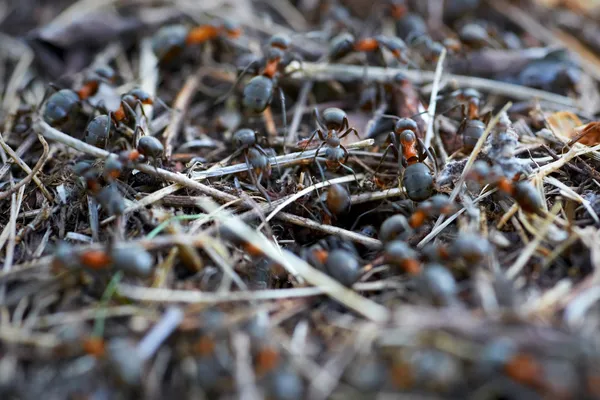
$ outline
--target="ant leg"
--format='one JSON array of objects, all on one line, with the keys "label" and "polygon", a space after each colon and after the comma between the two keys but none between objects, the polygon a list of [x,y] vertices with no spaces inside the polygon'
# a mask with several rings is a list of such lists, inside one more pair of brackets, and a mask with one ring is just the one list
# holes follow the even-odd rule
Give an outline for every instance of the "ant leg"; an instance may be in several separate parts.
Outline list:
[{"label": "ant leg", "polygon": [[316,188],[317,196],[318,200],[322,207],[324,212],[325,212],[330,219],[333,218],[333,215],[326,205],[322,198],[320,192]]},{"label": "ant leg", "polygon": [[125,113],[126,119],[129,123],[130,122],[132,118],[134,122],[135,120],[136,126],[138,125],[137,120],[137,115],[130,105],[123,101],[121,101],[121,106],[122,104]]},{"label": "ant leg", "polygon": [[244,148],[240,148],[240,149],[235,150],[229,157],[227,162],[226,165],[231,165],[231,164],[235,158],[236,157],[243,151],[247,149]]},{"label": "ant leg", "polygon": [[230,89],[222,95],[220,96],[214,101],[213,106],[221,103],[231,96],[230,95],[235,91],[235,90],[242,79],[250,68],[254,66],[257,66],[258,62],[257,61],[253,61],[247,65],[236,79]]},{"label": "ant leg", "polygon": [[315,162],[317,166],[322,177],[322,182],[326,182],[325,181],[329,182],[329,181],[325,176],[324,170],[323,169],[320,163],[317,158],[315,158]]},{"label": "ant leg", "polygon": [[322,142],[318,147],[315,152],[314,159],[313,159],[315,162],[318,156],[318,154],[321,148],[324,146],[325,142]]},{"label": "ant leg", "polygon": [[[142,115],[146,121],[146,125],[150,124],[147,116],[144,110],[144,105],[139,99],[137,100],[136,101],[136,106],[138,106],[139,105]],[[137,113],[136,116],[137,118]]]},{"label": "ant leg", "polygon": [[271,205],[271,201],[269,196],[264,187],[260,184],[258,179],[252,166],[248,159],[247,152],[244,155],[245,160],[248,168],[249,175],[253,183],[256,187],[259,192],[263,195],[269,204],[270,205]]},{"label": "ant leg", "polygon": [[344,164],[340,164],[340,166],[350,172],[354,175],[355,181],[359,182],[358,181],[358,180],[354,170],[350,167]]},{"label": "ant leg", "polygon": [[[320,129],[316,129],[311,135],[307,141],[306,145],[303,148],[300,153],[301,154],[305,151],[310,143],[313,139],[316,134],[318,134],[320,139],[324,141],[325,139]],[[320,145],[319,147],[321,147]]]},{"label": "ant leg", "polygon": [[46,102],[51,95],[51,91],[52,89],[55,93],[56,92],[60,90],[55,84],[51,83],[49,83],[48,86],[45,91],[39,106],[40,107]]},{"label": "ant leg", "polygon": [[354,127],[350,127],[352,128],[348,128],[344,133],[339,136],[340,139],[344,138],[346,136],[351,133],[354,133],[359,140],[361,139],[357,131]]},{"label": "ant leg", "polygon": [[400,155],[398,150],[395,144],[395,136],[393,132],[390,132],[389,136],[391,140],[390,139],[390,143],[384,152],[377,167],[375,171],[376,175],[378,171],[386,157],[387,154],[390,149],[391,148],[396,158],[399,159]]},{"label": "ant leg", "polygon": [[340,145],[340,148],[344,151],[345,155],[345,157],[342,163],[339,165],[348,171],[350,171],[354,175],[355,181],[359,182],[358,181],[357,177],[353,169],[345,165],[347,161],[349,156],[349,152],[348,151],[344,146]]},{"label": "ant leg", "polygon": [[350,229],[351,231],[355,231],[354,230],[363,216],[365,216],[373,212],[378,211],[377,208],[373,208],[363,213],[358,216],[353,224]]},{"label": "ant leg", "polygon": [[278,87],[279,94],[281,106],[282,117],[283,121],[284,129],[283,134],[284,132],[284,138],[287,137],[287,118],[285,100],[285,95],[282,88]]},{"label": "ant leg", "polygon": [[436,159],[430,149],[426,147],[420,138],[417,138],[417,139],[419,146],[419,161],[422,162],[426,159],[429,158],[431,161],[434,167],[434,172],[437,173]]}]

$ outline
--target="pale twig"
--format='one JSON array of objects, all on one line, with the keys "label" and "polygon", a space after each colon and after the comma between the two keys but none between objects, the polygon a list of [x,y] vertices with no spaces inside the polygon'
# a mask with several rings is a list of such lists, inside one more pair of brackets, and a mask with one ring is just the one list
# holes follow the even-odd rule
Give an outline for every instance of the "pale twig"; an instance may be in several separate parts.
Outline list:
[{"label": "pale twig", "polygon": [[[285,71],[290,74],[290,78],[301,81],[311,80],[318,82],[338,81],[343,82],[359,81],[388,83],[393,81],[394,77],[401,74],[414,83],[421,84],[434,81],[435,76],[434,72],[427,71],[387,68],[368,66],[369,67],[351,65],[315,63],[304,62],[301,69],[297,63],[291,63]],[[514,84],[475,77],[447,74],[446,79],[454,81],[462,87],[468,87],[520,100],[538,99],[559,104],[570,107],[578,107],[573,99],[548,92]],[[368,73],[364,74],[366,69]]]},{"label": "pale twig", "polygon": [[551,212],[537,232],[534,239],[521,251],[519,256],[512,266],[507,270],[506,274],[509,279],[514,279],[521,271],[540,244],[549,230],[552,223],[552,219],[557,215],[561,207],[560,203],[556,203]]},{"label": "pale twig", "polygon": [[[16,226],[17,216],[22,203],[23,196],[25,188],[23,185],[16,195],[13,191],[11,201],[10,218],[9,222],[5,228],[8,230],[8,241],[5,253],[3,272],[10,272],[13,266],[14,251],[16,244]],[[6,285],[2,285],[0,288],[0,304],[4,304],[4,302],[6,291]],[[3,243],[0,249],[5,245]]]},{"label": "pale twig", "polygon": [[[251,245],[261,250],[268,258],[277,263],[290,272],[297,273],[309,283],[325,290],[326,294],[339,302],[361,314],[365,317],[374,321],[383,322],[389,319],[389,311],[384,307],[372,301],[361,296],[342,285],[324,273],[314,268],[291,252],[282,252],[272,243],[237,217],[233,216],[225,211],[222,211],[215,216],[222,224]],[[208,213],[213,211],[219,207],[207,197],[201,204]]]},{"label": "pale twig", "polygon": [[[18,157],[22,157],[30,148],[34,143],[37,136],[35,133],[31,133],[19,146],[15,152]],[[5,163],[0,169],[0,178],[1,180],[10,169],[11,165],[10,163]]]},{"label": "pale twig", "polygon": [[345,239],[361,244],[373,249],[378,249],[382,247],[382,244],[380,240],[371,238],[358,233],[331,225],[324,224],[302,217],[292,214],[282,212],[276,215],[277,219],[300,226],[301,226]]},{"label": "pale twig", "polygon": [[[242,163],[216,169],[198,172],[193,172],[190,177],[195,180],[201,180],[209,178],[225,176],[249,170],[246,163]],[[316,153],[316,149],[302,152],[296,152],[268,159],[272,167],[279,165],[280,167],[295,164],[301,161],[306,160],[313,159]],[[349,150],[363,148],[371,146],[375,143],[373,139],[368,139],[344,146]]]},{"label": "pale twig", "polygon": [[[318,183],[310,186],[300,191],[289,197],[283,202],[276,207],[265,219],[265,223],[269,221],[277,214],[286,207],[302,197],[318,189],[329,186],[329,185],[342,183],[355,181],[363,178],[365,174],[359,174],[357,175],[350,175]],[[264,225],[264,221],[257,229],[260,231]]]},{"label": "pale twig", "polygon": [[248,335],[241,332],[233,333],[232,341],[232,345],[235,355],[235,378],[238,391],[240,394],[240,400],[257,400],[262,398],[258,392],[256,385],[254,372],[252,364],[252,359],[250,351],[251,345],[250,339]]},{"label": "pale twig", "polygon": [[296,139],[296,134],[303,116],[308,95],[311,91],[313,86],[313,81],[308,81],[303,84],[301,89],[296,103],[296,107],[291,124],[287,133],[287,137],[284,139],[284,150],[288,145],[293,143]]},{"label": "pale twig", "polygon": [[403,190],[400,188],[392,188],[384,191],[362,193],[355,195],[351,195],[351,203],[352,205],[365,203],[390,198],[403,196]]},{"label": "pale twig", "polygon": [[196,89],[199,79],[198,74],[196,73],[189,77],[182,88],[177,95],[174,103],[169,124],[163,134],[163,138],[165,147],[165,151],[164,155],[167,160],[170,159],[173,149],[173,142],[181,128],[182,122]]},{"label": "pale twig", "polygon": [[[425,148],[429,148],[432,140],[434,136],[434,123],[438,92],[439,92],[441,78],[443,70],[443,64],[447,53],[445,48],[441,52],[436,68],[434,77],[432,90],[429,104],[427,112],[429,116],[429,120],[427,126],[426,135],[424,141]],[[432,162],[436,162],[433,159]]]},{"label": "pale twig", "polygon": [[146,360],[150,359],[162,344],[180,324],[184,317],[184,313],[180,308],[174,307],[170,307],[165,312],[160,321],[142,338],[137,347],[138,354],[142,360]]},{"label": "pale twig", "polygon": [[43,148],[43,152],[33,169],[30,169],[10,147],[7,145],[0,134],[0,144],[2,147],[28,175],[17,184],[8,190],[0,193],[0,200],[4,199],[17,189],[28,184],[31,180],[35,180],[39,187],[45,189],[42,191],[48,200],[52,202],[53,200],[52,196],[41,182],[36,176],[39,171],[41,170],[48,158],[49,147],[45,139],[39,134],[38,138],[42,144]]},{"label": "pale twig", "polygon": [[[462,208],[455,213],[438,226],[434,227],[430,233],[420,241],[417,245],[418,248],[422,248],[433,239],[444,229],[459,216],[466,211],[466,208]],[[497,191],[497,189],[493,189],[473,200],[473,204],[477,203],[481,200],[489,196]]]},{"label": "pale twig", "polygon": [[[287,289],[272,289],[249,291],[213,292],[203,292],[195,290],[178,290],[159,288],[149,288],[123,283],[119,283],[118,290],[119,294],[129,299],[145,302],[160,303],[215,304],[219,303],[251,301],[262,301],[288,299],[310,297],[326,294],[332,288],[322,287],[303,287]],[[374,291],[379,291],[389,287],[385,281],[377,281],[371,282],[356,283],[353,287],[355,290],[363,292]]]}]

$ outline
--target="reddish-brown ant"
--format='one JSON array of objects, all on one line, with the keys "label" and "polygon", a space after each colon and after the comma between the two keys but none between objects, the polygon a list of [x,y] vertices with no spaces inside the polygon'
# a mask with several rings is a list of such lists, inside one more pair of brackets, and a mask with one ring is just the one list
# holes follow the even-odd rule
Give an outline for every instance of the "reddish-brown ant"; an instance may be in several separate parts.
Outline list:
[{"label": "reddish-brown ant", "polygon": [[459,90],[452,93],[451,96],[462,102],[461,108],[462,112],[462,121],[457,131],[457,135],[462,135],[463,139],[463,148],[468,152],[472,151],[479,139],[483,134],[485,130],[487,121],[489,118],[489,114],[482,119],[480,115],[480,106],[481,94],[477,91],[473,89],[466,89],[464,90]]},{"label": "reddish-brown ant", "polygon": [[82,101],[94,96],[97,92],[101,82],[111,83],[114,81],[116,74],[110,67],[100,67],[86,74],[83,81],[81,88],[77,90],[67,89],[62,89],[57,91],[47,98],[43,114],[43,118],[45,122],[54,127],[60,126],[66,123],[70,117],[81,105]]},{"label": "reddish-brown ant", "polygon": [[114,246],[110,241],[106,249],[93,249],[75,250],[71,245],[64,243],[60,243],[57,247],[54,255],[53,268],[60,268],[73,269],[81,267],[93,271],[102,271],[112,269],[134,275],[144,277],[148,276],[151,272],[154,262],[152,256],[141,246],[134,244],[128,244],[125,246]]},{"label": "reddish-brown ant", "polygon": [[405,43],[400,38],[381,35],[374,37],[365,38],[357,41],[353,35],[349,33],[343,33],[333,38],[331,42],[328,57],[332,61],[338,60],[353,52],[371,53],[375,52],[379,58],[383,60],[383,48],[387,49],[399,62],[406,64],[411,61],[406,57],[407,48]]},{"label": "reddish-brown ant", "polygon": [[475,181],[481,184],[486,183],[495,186],[502,192],[511,196],[524,211],[530,213],[535,213],[539,215],[543,215],[543,206],[542,201],[536,189],[529,181],[523,180],[519,181],[519,175],[516,175],[512,180],[503,175],[501,171],[497,168],[490,169],[486,161],[478,160],[467,174],[467,178]]},{"label": "reddish-brown ant", "polygon": [[260,74],[251,79],[243,89],[242,102],[244,109],[254,114],[260,114],[270,106],[276,87],[279,92],[284,126],[284,132],[287,128],[287,121],[285,101],[285,96],[282,89],[278,84],[278,78],[284,72],[284,68],[293,60],[300,60],[299,55],[290,51],[291,40],[288,36],[281,34],[276,34],[270,38],[264,50],[264,55],[261,59],[253,61],[245,67],[233,85],[231,90],[219,98],[216,102],[220,102],[227,98],[230,92],[236,88],[237,84],[249,69],[255,68]]},{"label": "reddish-brown ant", "polygon": [[163,27],[157,31],[152,40],[152,48],[155,54],[160,61],[169,61],[178,55],[185,48],[192,45],[196,45],[220,38],[237,39],[242,33],[241,27],[230,21],[219,22],[198,26],[191,29],[183,25],[171,25]]},{"label": "reddish-brown ant", "polygon": [[404,171],[402,183],[410,200],[421,201],[428,199],[431,195],[434,189],[433,184],[433,178],[428,167],[422,162],[428,157],[432,160],[434,167],[434,175],[436,171],[435,159],[429,150],[425,146],[418,135],[418,127],[415,121],[409,118],[398,118],[393,131],[389,136],[390,143],[384,152],[376,171],[378,171],[389,150],[391,149],[398,161],[398,172]]},{"label": "reddish-brown ant", "polygon": [[242,152],[247,166],[250,177],[261,193],[270,203],[270,197],[261,183],[263,175],[270,176],[271,172],[271,165],[268,154],[258,143],[256,132],[254,130],[245,128],[235,132],[232,139],[233,144],[236,149],[229,159],[232,159]]},{"label": "reddish-brown ant", "polygon": [[419,275],[421,268],[417,252],[410,247],[406,242],[399,240],[392,240],[385,245],[384,252],[384,261],[392,265],[400,268],[410,275]]}]

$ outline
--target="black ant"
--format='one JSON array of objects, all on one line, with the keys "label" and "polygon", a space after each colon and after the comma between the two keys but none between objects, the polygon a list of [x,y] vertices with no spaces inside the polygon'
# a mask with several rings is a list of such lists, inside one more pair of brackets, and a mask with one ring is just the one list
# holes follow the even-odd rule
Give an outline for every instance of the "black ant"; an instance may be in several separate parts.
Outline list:
[{"label": "black ant", "polygon": [[349,156],[349,152],[341,143],[341,139],[352,133],[360,139],[357,130],[353,127],[349,127],[347,115],[344,111],[338,108],[328,108],[323,113],[322,120],[316,107],[314,113],[315,120],[317,124],[317,128],[308,139],[302,150],[303,153],[316,134],[322,142],[316,149],[314,160],[319,168],[324,181],[325,179],[324,173],[317,159],[319,151],[324,145],[327,145],[325,156],[327,169],[336,170],[341,167],[355,174],[351,168],[345,165]]},{"label": "black ant", "polygon": [[163,27],[156,32],[152,40],[152,48],[159,61],[163,62],[171,60],[182,52],[185,47],[202,44],[215,39],[222,38],[236,39],[241,36],[242,32],[241,28],[236,24],[230,21],[219,22],[198,26],[191,29],[183,25],[171,25]]}]

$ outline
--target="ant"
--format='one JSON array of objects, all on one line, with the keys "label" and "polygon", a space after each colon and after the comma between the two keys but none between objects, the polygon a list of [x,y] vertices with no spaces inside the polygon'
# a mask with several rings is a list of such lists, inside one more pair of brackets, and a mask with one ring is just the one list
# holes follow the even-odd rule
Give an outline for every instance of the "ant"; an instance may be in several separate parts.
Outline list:
[{"label": "ant", "polygon": [[390,116],[398,119],[394,127],[394,131],[389,134],[389,144],[383,154],[380,162],[376,170],[376,174],[390,149],[393,151],[394,155],[398,161],[398,170],[403,172],[402,184],[406,191],[407,195],[411,200],[419,202],[428,199],[431,195],[434,189],[433,184],[433,178],[428,167],[422,162],[429,158],[433,161],[434,175],[437,174],[437,170],[434,157],[421,140],[418,135],[418,125],[412,118],[401,118]]},{"label": "ant", "polygon": [[467,267],[478,264],[488,256],[492,250],[492,246],[488,240],[480,235],[475,233],[463,233],[449,244],[437,244],[431,245],[425,248],[424,253],[425,257],[432,261],[449,263],[456,266],[460,264]]},{"label": "ant", "polygon": [[345,286],[350,287],[358,280],[361,270],[359,262],[355,254],[343,249],[335,249],[329,253],[325,262],[325,271],[333,278]]},{"label": "ant", "polygon": [[232,140],[233,145],[236,149],[230,157],[232,159],[242,152],[244,153],[244,158],[251,178],[258,189],[270,204],[270,197],[261,183],[263,174],[270,176],[271,172],[271,164],[269,161],[269,157],[265,150],[258,144],[258,140],[256,132],[251,129],[245,128],[239,130],[234,133]]},{"label": "ant", "polygon": [[456,211],[456,206],[447,195],[439,194],[431,197],[430,199],[420,203],[416,210],[408,219],[408,225],[414,229],[422,226],[426,219],[440,215],[447,215]]},{"label": "ant", "polygon": [[248,70],[255,69],[258,74],[249,81],[243,89],[242,102],[244,109],[254,114],[260,114],[266,110],[270,105],[272,101],[274,91],[277,87],[280,99],[284,126],[284,131],[287,131],[287,120],[285,102],[285,96],[281,87],[278,83],[279,76],[283,74],[285,67],[295,60],[302,60],[299,55],[290,51],[291,40],[288,36],[281,34],[275,34],[269,40],[264,50],[265,55],[261,58],[250,62],[242,71],[229,91],[214,102],[219,103],[228,97],[232,90],[236,88],[238,83]]},{"label": "ant", "polygon": [[316,134],[322,142],[321,142],[315,153],[314,160],[319,168],[324,181],[325,179],[324,173],[317,159],[319,151],[324,145],[327,145],[325,156],[327,169],[336,170],[341,167],[355,174],[351,168],[345,165],[349,156],[349,152],[341,143],[341,139],[352,133],[356,135],[358,139],[361,139],[355,127],[349,127],[349,124],[346,112],[338,108],[327,108],[323,113],[322,119],[316,107],[313,112],[317,126],[317,128],[308,139],[301,153],[304,152]]},{"label": "ant", "polygon": [[406,57],[407,47],[403,40],[397,37],[393,37],[381,35],[357,40],[351,33],[342,33],[332,39],[329,50],[328,57],[330,61],[335,61],[340,59],[351,53],[357,52],[368,53],[375,53],[380,60],[384,60],[383,49],[387,49],[400,63],[407,64],[411,61]]},{"label": "ant", "polygon": [[349,211],[351,204],[350,192],[341,184],[333,184],[328,187],[326,194],[324,192],[324,204],[323,199],[319,198],[325,212],[326,216],[323,222],[327,224],[331,224],[331,220],[333,217],[337,217]]},{"label": "ant", "polygon": [[489,112],[483,119],[480,115],[480,108],[481,94],[474,89],[466,89],[453,92],[450,96],[462,102],[461,107],[462,121],[457,131],[457,135],[463,135],[463,149],[470,153],[476,145],[479,139],[483,134],[490,116]]},{"label": "ant", "polygon": [[518,180],[521,174],[517,174],[512,180],[503,175],[502,171],[498,168],[490,168],[488,164],[482,160],[477,160],[467,174],[467,178],[481,184],[485,183],[495,186],[502,192],[512,197],[519,206],[527,213],[533,213],[544,216],[542,201],[535,187],[528,180]]},{"label": "ant", "polygon": [[[56,127],[64,125],[77,109],[81,107],[81,102],[88,99],[96,94],[101,82],[113,83],[116,78],[116,74],[112,68],[108,67],[99,67],[85,75],[81,88],[76,91],[71,89],[62,89],[58,90],[47,98],[43,114],[43,120],[51,126]],[[57,89],[54,85],[50,85],[50,88]]]},{"label": "ant", "polygon": [[383,261],[394,266],[399,267],[411,275],[417,275],[421,272],[421,268],[417,252],[413,249],[405,242],[401,240],[393,240],[385,244]]},{"label": "ant", "polygon": [[[99,107],[108,114],[116,125],[121,122],[129,124],[138,120],[134,110],[139,104],[140,106],[147,105],[153,105],[154,101],[151,95],[142,89],[138,88],[134,88],[121,96],[120,104],[118,109],[114,111],[108,111],[102,106]],[[161,104],[167,108],[168,108],[165,104]],[[142,113],[144,112],[141,106]]]},{"label": "ant", "polygon": [[142,246],[135,244],[128,244],[124,246],[115,247],[110,240],[105,249],[92,249],[76,250],[69,244],[61,242],[56,248],[52,264],[54,269],[63,268],[70,270],[82,268],[92,271],[104,271],[112,269],[136,276],[145,277],[149,276],[152,270],[154,263],[151,254]]},{"label": "ant", "polygon": [[183,49],[189,46],[202,44],[215,39],[224,38],[235,39],[241,36],[242,30],[238,25],[231,21],[221,21],[195,27],[191,29],[183,25],[172,25],[164,26],[156,32],[152,39],[152,48],[154,53],[161,62],[169,61],[181,53]]}]

